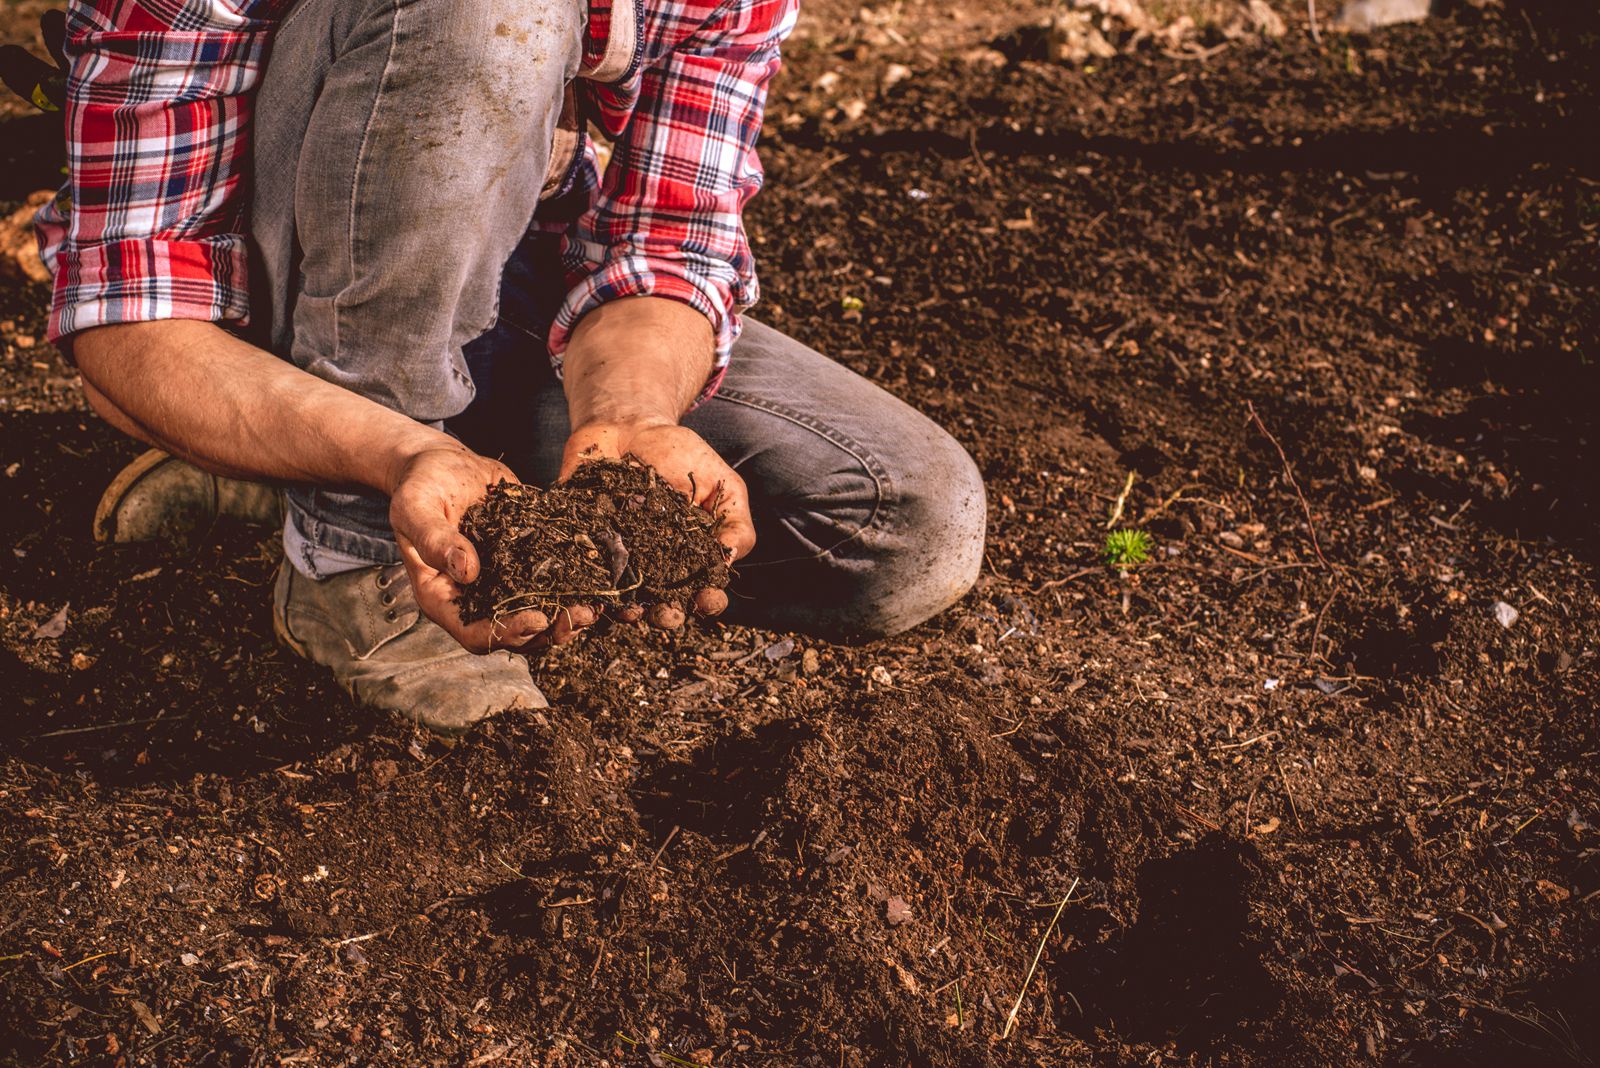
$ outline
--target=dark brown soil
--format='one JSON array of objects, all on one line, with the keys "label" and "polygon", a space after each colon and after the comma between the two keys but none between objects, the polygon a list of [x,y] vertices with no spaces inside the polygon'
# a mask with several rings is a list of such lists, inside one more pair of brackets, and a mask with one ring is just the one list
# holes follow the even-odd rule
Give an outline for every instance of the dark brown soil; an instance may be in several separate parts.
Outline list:
[{"label": "dark brown soil", "polygon": [[[767,139],[768,187],[751,209],[769,319],[931,412],[975,453],[991,489],[991,539],[982,586],[946,615],[896,640],[852,648],[720,625],[676,636],[629,624],[552,652],[536,668],[553,707],[500,719],[452,745],[370,716],[273,643],[267,606],[278,549],[257,532],[223,529],[201,549],[95,548],[88,524],[99,488],[137,450],[85,412],[72,372],[40,342],[44,289],[0,288],[0,747],[0,1063],[170,1065],[1078,1065],[1593,1065],[1600,1056],[1600,609],[1595,487],[1600,320],[1600,97],[1592,24],[1492,7],[1360,39],[1237,41],[1206,61],[1145,52],[1083,73],[1030,61],[1020,37],[996,41],[1005,65],[801,39],[775,92]],[[3,209],[55,168],[43,128],[19,119],[0,132]],[[1108,509],[1133,471],[1125,521],[1155,535],[1155,559],[1125,579],[1097,563]],[[897,34],[952,9],[908,8]],[[913,74],[879,91],[889,57]]]},{"label": "dark brown soil", "polygon": [[591,461],[580,465],[566,481],[550,489],[504,482],[491,486],[485,499],[465,514],[460,528],[478,551],[482,570],[476,582],[464,588],[458,602],[464,622],[471,622],[534,608],[552,616],[561,607],[573,605],[671,604],[683,609],[699,589],[724,589],[730,579],[727,552],[715,536],[719,520],[659,478],[654,470],[631,456],[621,461]]}]

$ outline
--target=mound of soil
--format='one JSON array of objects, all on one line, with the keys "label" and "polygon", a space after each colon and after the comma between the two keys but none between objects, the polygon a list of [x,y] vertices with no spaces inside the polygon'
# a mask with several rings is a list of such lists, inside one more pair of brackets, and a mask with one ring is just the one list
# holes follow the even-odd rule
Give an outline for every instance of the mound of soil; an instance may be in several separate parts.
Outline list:
[{"label": "mound of soil", "polygon": [[534,608],[551,616],[558,607],[579,604],[674,604],[681,608],[700,589],[722,589],[730,580],[727,549],[715,538],[719,519],[664,482],[652,468],[631,456],[619,461],[589,461],[578,467],[569,479],[551,489],[506,482],[496,484],[464,515],[460,529],[478,551],[481,567],[479,580],[463,589],[458,602],[466,623]]}]

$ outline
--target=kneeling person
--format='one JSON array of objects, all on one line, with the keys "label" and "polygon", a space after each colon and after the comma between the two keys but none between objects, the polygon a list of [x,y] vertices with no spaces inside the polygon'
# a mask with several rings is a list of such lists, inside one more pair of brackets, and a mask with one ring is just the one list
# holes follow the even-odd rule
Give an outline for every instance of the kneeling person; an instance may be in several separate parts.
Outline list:
[{"label": "kneeling person", "polygon": [[[90,404],[113,425],[169,454],[143,460],[113,486],[97,520],[106,537],[131,537],[194,498],[262,503],[245,482],[284,483],[284,563],[275,590],[274,625],[289,648],[328,667],[357,698],[441,730],[459,730],[496,711],[544,704],[520,649],[569,638],[595,618],[585,609],[463,624],[453,602],[480,564],[457,524],[492,481],[560,479],[584,456],[639,456],[686,493],[722,491],[723,539],[739,562],[733,613],[740,621],[848,640],[892,634],[923,622],[970,589],[981,561],[985,510],[982,482],[965,450],[930,420],[852,372],[743,314],[758,292],[741,210],[762,182],[754,143],[796,0],[645,0],[644,5],[510,0],[294,0],[161,4],[72,4],[66,38],[70,192],[39,213],[46,262],[56,275],[50,334],[79,365]],[[613,140],[612,162],[602,173],[586,124]]]}]

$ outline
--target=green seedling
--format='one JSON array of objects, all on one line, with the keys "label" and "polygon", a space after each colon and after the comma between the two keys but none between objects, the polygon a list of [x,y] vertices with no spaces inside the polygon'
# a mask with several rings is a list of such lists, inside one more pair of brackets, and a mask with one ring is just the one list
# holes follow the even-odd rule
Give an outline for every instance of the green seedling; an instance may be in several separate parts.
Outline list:
[{"label": "green seedling", "polygon": [[1126,528],[1110,532],[1106,535],[1102,551],[1103,558],[1109,567],[1120,571],[1126,571],[1149,560],[1153,545],[1151,537],[1143,530]]}]

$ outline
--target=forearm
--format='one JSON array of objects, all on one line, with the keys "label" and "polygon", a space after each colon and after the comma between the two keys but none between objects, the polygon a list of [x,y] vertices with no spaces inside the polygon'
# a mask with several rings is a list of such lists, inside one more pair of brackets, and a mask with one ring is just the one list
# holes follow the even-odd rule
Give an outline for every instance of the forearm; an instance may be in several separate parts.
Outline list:
[{"label": "forearm", "polygon": [[321,380],[211,324],[192,320],[102,326],[74,336],[71,346],[92,406],[121,430],[220,474],[259,479],[365,485],[389,494],[408,460],[429,448],[462,448],[452,438],[333,384]]},{"label": "forearm", "polygon": [[713,366],[714,340],[708,319],[693,308],[676,300],[653,297],[633,297],[602,305],[585,316],[574,331],[564,361],[564,380],[571,424],[575,429],[596,425],[647,426],[676,424],[699,395]]}]

